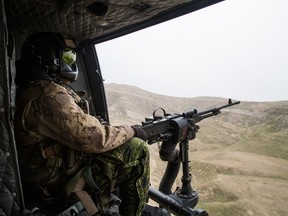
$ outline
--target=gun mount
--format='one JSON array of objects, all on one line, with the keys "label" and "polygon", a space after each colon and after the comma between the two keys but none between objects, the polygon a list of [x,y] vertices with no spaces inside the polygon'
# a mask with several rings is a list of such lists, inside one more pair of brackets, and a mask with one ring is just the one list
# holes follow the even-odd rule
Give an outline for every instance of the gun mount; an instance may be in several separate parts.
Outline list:
[{"label": "gun mount", "polygon": [[[149,188],[149,197],[158,203],[162,207],[176,215],[185,216],[208,216],[207,212],[201,209],[196,210],[192,209],[198,204],[198,193],[193,189],[191,184],[192,178],[189,168],[189,141],[195,139],[199,128],[197,123],[207,118],[220,114],[222,109],[239,104],[241,102],[239,101],[232,102],[230,98],[227,104],[199,112],[195,108],[189,111],[181,114],[167,114],[163,108],[158,108],[154,110],[152,118],[145,118],[145,122],[142,122],[142,127],[147,134],[148,144],[151,144],[161,142],[159,153],[160,159],[167,162],[167,166],[159,187],[159,191],[152,187]],[[172,193],[171,189],[179,172],[182,163],[182,170],[183,174],[181,180],[182,186],[176,189],[176,191]],[[164,112],[160,117],[155,114],[160,111]],[[175,148],[179,143],[179,150]]]}]

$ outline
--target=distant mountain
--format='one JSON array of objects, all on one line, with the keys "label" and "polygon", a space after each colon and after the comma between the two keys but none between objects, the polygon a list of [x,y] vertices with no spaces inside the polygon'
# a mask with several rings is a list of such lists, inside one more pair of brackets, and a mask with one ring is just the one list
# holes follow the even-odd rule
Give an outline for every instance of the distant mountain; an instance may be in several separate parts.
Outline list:
[{"label": "distant mountain", "polygon": [[105,84],[106,91],[110,114],[111,118],[117,123],[123,123],[121,117],[125,116],[124,122],[131,122],[138,123],[153,112],[156,108],[161,107],[165,109],[167,113],[172,112],[174,113],[177,112],[181,113],[195,108],[200,110],[208,107],[212,107],[216,105],[227,103],[227,99],[212,97],[186,98],[176,97],[161,95],[149,92],[134,86],[123,85],[117,84]]},{"label": "distant mountain", "polygon": [[[207,209],[211,216],[266,215],[288,215],[287,201],[288,187],[288,101],[270,102],[249,102],[241,101],[241,104],[223,110],[221,114],[199,122],[200,129],[195,140],[191,141],[189,152],[193,177],[193,185],[200,195],[199,203],[197,207]],[[114,84],[109,84],[105,86],[111,124],[141,124],[145,117],[149,117],[156,108],[161,107],[165,109],[167,113],[181,113],[195,108],[200,111],[227,103],[227,99],[210,97],[183,98],[166,96],[152,93],[133,86]],[[152,183],[157,187],[167,164],[159,159],[157,151],[157,145],[151,145],[151,157]],[[174,185],[181,185],[180,177]]]},{"label": "distant mountain", "polygon": [[[273,143],[287,143],[288,133],[288,101],[270,102],[249,102],[241,101],[240,104],[223,110],[220,115],[206,119],[199,123],[201,129],[198,134],[199,142],[212,146],[214,150],[219,144],[219,148],[231,146],[229,148],[245,151],[245,150],[281,158],[288,159],[288,154],[287,150],[288,146],[283,145],[272,149],[266,149],[266,145]],[[193,109],[200,111],[222,105],[227,104],[227,99],[222,98],[210,97],[183,98],[160,95],[149,92],[134,86],[115,84],[109,84],[105,86],[111,124],[115,125],[120,124],[140,124],[147,117],[152,116],[153,111],[160,106],[165,109],[167,113],[181,113]],[[205,148],[199,146],[200,149],[210,148],[205,146]]]}]

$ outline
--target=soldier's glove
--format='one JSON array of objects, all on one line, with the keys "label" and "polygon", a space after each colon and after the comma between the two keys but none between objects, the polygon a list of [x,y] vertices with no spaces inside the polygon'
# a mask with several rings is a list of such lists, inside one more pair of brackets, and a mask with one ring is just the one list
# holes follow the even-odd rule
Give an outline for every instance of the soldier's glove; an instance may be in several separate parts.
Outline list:
[{"label": "soldier's glove", "polygon": [[133,128],[134,132],[134,137],[137,137],[145,141],[147,141],[147,135],[145,131],[144,131],[140,125],[132,125],[134,126],[130,126]]}]

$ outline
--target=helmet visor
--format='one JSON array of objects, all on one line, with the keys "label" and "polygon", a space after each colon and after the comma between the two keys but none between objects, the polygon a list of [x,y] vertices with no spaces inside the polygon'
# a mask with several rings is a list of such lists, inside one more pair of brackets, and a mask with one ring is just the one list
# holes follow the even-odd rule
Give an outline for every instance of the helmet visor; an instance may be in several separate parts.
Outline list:
[{"label": "helmet visor", "polygon": [[76,52],[73,50],[69,48],[65,48],[63,52],[62,59],[66,64],[71,65],[76,62]]}]

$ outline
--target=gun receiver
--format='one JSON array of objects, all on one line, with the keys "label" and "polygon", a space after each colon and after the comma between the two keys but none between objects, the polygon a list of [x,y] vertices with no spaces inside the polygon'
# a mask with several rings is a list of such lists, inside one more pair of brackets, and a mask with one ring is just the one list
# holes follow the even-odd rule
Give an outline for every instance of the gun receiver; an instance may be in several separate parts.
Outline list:
[{"label": "gun receiver", "polygon": [[[195,139],[199,128],[196,124],[204,119],[220,114],[222,109],[241,103],[238,101],[232,102],[230,98],[227,104],[200,112],[195,109],[189,111],[181,114],[166,114],[166,111],[162,108],[158,108],[154,110],[152,118],[145,118],[145,122],[142,122],[142,127],[147,135],[149,145],[157,142],[161,142],[159,153],[161,159],[168,162],[166,169],[159,186],[159,191],[151,187],[149,189],[149,197],[153,200],[159,203],[159,205],[176,215],[185,216],[208,216],[207,212],[200,209],[196,210],[192,209],[198,204],[198,193],[191,187],[192,175],[189,168],[189,156],[188,152],[189,148],[189,140]],[[171,192],[172,185],[173,185],[179,172],[180,166],[182,162],[182,168],[183,174],[181,179],[182,183],[182,187],[179,187],[175,192]],[[159,111],[164,112],[160,117],[155,114]],[[178,143],[179,145],[179,150],[175,148]]]}]

